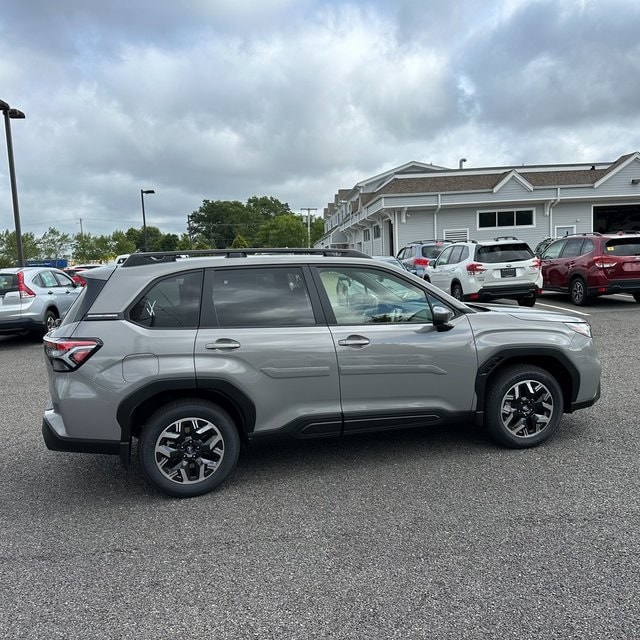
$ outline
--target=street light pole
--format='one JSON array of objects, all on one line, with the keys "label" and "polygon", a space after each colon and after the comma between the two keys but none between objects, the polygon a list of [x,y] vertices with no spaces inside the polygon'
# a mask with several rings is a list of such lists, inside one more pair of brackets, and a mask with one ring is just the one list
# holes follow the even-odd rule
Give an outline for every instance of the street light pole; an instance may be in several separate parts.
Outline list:
[{"label": "street light pole", "polygon": [[146,190],[140,189],[141,197],[142,210],[143,224],[143,229],[144,251],[147,252],[148,250],[147,232],[145,212],[144,197],[145,194],[155,194],[155,190],[150,189]]},{"label": "street light pole", "polygon": [[308,246],[310,249],[311,245],[311,238],[310,217],[310,212],[312,211],[317,212],[317,208],[310,208],[306,207],[308,208],[301,208],[302,211],[306,211],[307,213],[307,234]]},{"label": "street light pole", "polygon": [[10,178],[15,226],[17,251],[17,267],[24,267],[24,260],[21,231],[15,171],[12,140],[10,123],[10,119],[25,119],[25,114],[17,109],[13,109],[5,102],[0,99],[0,109],[4,115]]}]

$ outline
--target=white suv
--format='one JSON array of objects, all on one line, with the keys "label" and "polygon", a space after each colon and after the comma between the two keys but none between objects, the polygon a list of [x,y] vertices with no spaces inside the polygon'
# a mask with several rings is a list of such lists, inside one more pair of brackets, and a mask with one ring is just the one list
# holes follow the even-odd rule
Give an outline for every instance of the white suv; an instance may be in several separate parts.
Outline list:
[{"label": "white suv", "polygon": [[445,248],[436,261],[427,268],[424,277],[433,284],[460,300],[479,301],[503,298],[514,299],[522,306],[533,306],[542,289],[543,280],[540,261],[534,254],[528,244],[513,237],[500,237],[490,241],[469,241],[457,242]]}]

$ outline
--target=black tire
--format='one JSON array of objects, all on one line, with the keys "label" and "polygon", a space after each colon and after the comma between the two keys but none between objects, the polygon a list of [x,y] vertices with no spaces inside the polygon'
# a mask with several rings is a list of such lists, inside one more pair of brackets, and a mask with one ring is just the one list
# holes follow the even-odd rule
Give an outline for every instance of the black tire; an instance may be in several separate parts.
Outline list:
[{"label": "black tire", "polygon": [[59,317],[55,309],[48,309],[45,314],[44,321],[44,329],[45,333],[51,331],[54,327],[55,323]]},{"label": "black tire", "polygon": [[451,295],[458,300],[462,300],[463,296],[463,292],[462,287],[458,282],[456,282],[452,284],[451,289]]},{"label": "black tire", "polygon": [[532,307],[534,306],[536,302],[537,296],[533,295],[527,297],[518,299],[517,301],[519,306],[528,307]]},{"label": "black tire", "polygon": [[426,282],[431,283],[430,277],[429,276],[425,274],[423,277],[423,278]]},{"label": "black tire", "polygon": [[576,306],[584,306],[588,304],[587,288],[584,279],[580,277],[576,277],[570,282],[569,292],[571,300]]},{"label": "black tire", "polygon": [[640,293],[632,293],[633,297],[636,302],[640,303]]},{"label": "black tire", "polygon": [[[211,402],[195,398],[171,402],[154,413],[143,428],[138,443],[138,456],[144,476],[157,489],[167,495],[180,498],[197,496],[210,492],[224,481],[234,468],[238,459],[240,444],[238,429],[226,411]],[[162,452],[155,451],[158,444],[163,448]]]},{"label": "black tire", "polygon": [[564,403],[562,391],[555,377],[540,367],[522,364],[510,366],[501,371],[490,381],[485,404],[485,425],[491,437],[499,443],[512,448],[524,448],[536,446],[549,439],[557,430],[563,411]]}]

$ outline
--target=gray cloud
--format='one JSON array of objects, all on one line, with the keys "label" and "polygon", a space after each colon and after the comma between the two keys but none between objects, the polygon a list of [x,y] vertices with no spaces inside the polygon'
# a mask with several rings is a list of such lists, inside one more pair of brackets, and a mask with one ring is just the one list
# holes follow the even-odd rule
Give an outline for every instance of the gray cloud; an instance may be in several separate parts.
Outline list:
[{"label": "gray cloud", "polygon": [[[205,199],[246,199],[253,195],[274,195],[295,209],[325,206],[336,190],[411,159],[456,167],[459,157],[469,157],[469,165],[610,160],[640,147],[636,113],[639,55],[635,35],[640,25],[640,7],[627,1],[505,0],[499,2],[345,1],[193,2],[90,3],[74,0],[52,3],[40,0],[27,3],[7,3],[0,18],[0,32],[9,53],[0,60],[0,97],[28,113],[26,120],[12,122],[23,226],[39,234],[53,223],[68,232],[78,232],[80,217],[86,230],[99,233],[140,225],[140,188],[157,189],[147,202],[148,221],[174,233],[186,231],[186,216]],[[0,160],[0,229],[13,226],[5,162]]]}]

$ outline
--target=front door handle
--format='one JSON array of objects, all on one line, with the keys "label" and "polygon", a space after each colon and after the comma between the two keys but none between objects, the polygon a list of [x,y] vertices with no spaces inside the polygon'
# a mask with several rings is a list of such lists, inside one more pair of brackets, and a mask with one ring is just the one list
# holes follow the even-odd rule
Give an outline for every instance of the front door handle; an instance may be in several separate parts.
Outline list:
[{"label": "front door handle", "polygon": [[235,340],[229,339],[219,339],[212,343],[206,343],[205,348],[209,350],[220,350],[222,351],[238,349],[241,346],[240,343]]},{"label": "front door handle", "polygon": [[366,346],[370,344],[370,340],[365,337],[357,335],[351,335],[344,339],[337,341],[340,346],[358,347],[362,347]]}]

